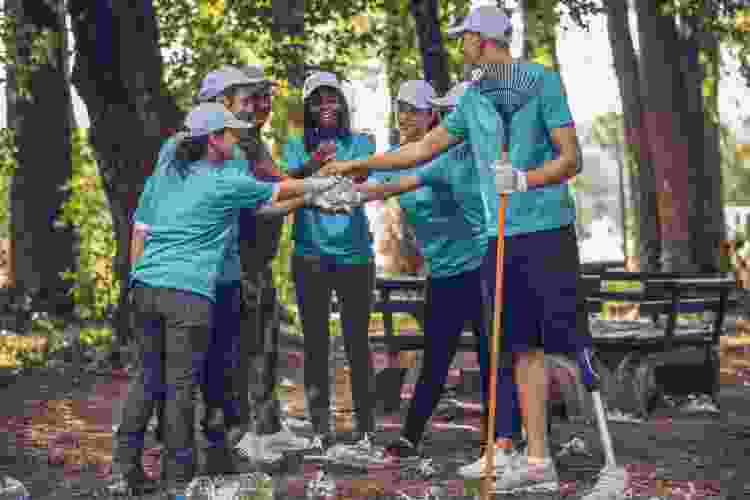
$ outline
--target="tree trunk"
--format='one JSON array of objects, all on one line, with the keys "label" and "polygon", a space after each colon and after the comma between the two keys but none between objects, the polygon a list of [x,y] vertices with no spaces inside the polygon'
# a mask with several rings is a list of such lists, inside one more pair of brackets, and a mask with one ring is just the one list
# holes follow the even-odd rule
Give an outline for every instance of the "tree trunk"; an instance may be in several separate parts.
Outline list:
[{"label": "tree trunk", "polygon": [[72,174],[71,143],[72,107],[67,71],[67,48],[64,15],[48,3],[41,0],[7,0],[6,9],[17,22],[14,34],[15,50],[11,55],[15,64],[6,65],[8,73],[7,99],[9,128],[15,132],[17,168],[10,187],[10,232],[12,244],[12,272],[17,290],[42,300],[36,307],[49,312],[67,313],[72,311],[72,302],[67,293],[71,284],[59,274],[76,268],[73,231],[71,227],[54,224],[68,195],[63,189]]},{"label": "tree trunk", "polygon": [[434,87],[438,94],[443,94],[451,89],[451,80],[448,68],[448,60],[441,33],[439,18],[439,8],[437,0],[411,0],[410,9],[415,21],[418,42],[422,55],[424,78]]},{"label": "tree trunk", "polygon": [[[720,252],[721,244],[725,237],[725,223],[723,209],[720,142],[718,123],[718,80],[719,49],[716,35],[703,29],[701,17],[685,18],[681,26],[682,42],[685,51],[681,67],[687,105],[681,108],[685,117],[681,120],[689,125],[691,154],[690,159],[689,197],[691,210],[690,217],[690,232],[694,258],[697,266],[707,272],[718,271],[721,257]],[[704,83],[709,87],[709,99],[704,101]],[[699,58],[701,53],[707,56],[708,64],[702,64]]]},{"label": "tree trunk", "polygon": [[628,166],[633,180],[634,206],[638,214],[638,235],[640,264],[642,271],[657,271],[660,267],[661,240],[657,216],[658,211],[655,169],[649,143],[649,137],[645,128],[643,113],[644,105],[640,87],[640,71],[628,25],[628,17],[627,4],[619,0],[607,0],[605,4],[607,11],[607,26],[613,57],[613,62],[623,107],[623,116]]},{"label": "tree trunk", "polygon": [[662,245],[661,263],[665,271],[697,271],[697,265],[691,243],[690,183],[696,178],[690,164],[696,159],[692,154],[694,149],[699,146],[691,136],[689,116],[685,111],[687,99],[684,83],[679,65],[674,64],[684,53],[677,32],[674,17],[660,14],[665,0],[635,0],[638,21],[641,52],[641,85],[644,101],[644,120],[650,140],[649,144],[655,163]]},{"label": "tree trunk", "polygon": [[181,114],[174,100],[162,87],[163,63],[159,45],[157,22],[151,0],[140,2],[108,2],[104,0],[70,0],[70,6],[77,46],[77,54],[73,75],[73,81],[86,105],[91,120],[90,137],[110,206],[117,245],[113,268],[120,285],[120,294],[114,320],[116,339],[121,345],[130,335],[126,304],[127,285],[130,271],[129,256],[131,228],[130,219],[149,170],[155,161],[166,130],[177,127],[181,120]]}]

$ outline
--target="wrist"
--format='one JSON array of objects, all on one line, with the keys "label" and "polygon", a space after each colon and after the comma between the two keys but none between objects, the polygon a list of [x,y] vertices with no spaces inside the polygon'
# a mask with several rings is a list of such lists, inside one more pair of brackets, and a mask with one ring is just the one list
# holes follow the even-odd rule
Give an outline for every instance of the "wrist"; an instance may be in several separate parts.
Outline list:
[{"label": "wrist", "polygon": [[521,170],[515,170],[517,178],[518,192],[524,192],[528,191],[529,186],[528,181],[528,176],[526,172]]}]

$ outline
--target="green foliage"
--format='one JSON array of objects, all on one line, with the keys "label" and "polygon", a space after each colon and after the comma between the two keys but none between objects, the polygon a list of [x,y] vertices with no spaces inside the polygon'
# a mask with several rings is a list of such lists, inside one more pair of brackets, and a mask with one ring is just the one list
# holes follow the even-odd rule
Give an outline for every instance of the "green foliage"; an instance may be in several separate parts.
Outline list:
[{"label": "green foliage", "polygon": [[113,340],[113,332],[111,328],[107,327],[87,327],[80,330],[80,341],[83,346],[89,346],[93,347],[99,351],[107,352],[111,351]]},{"label": "green foliage", "polygon": [[738,154],[738,146],[736,138],[729,128],[722,125],[720,128],[722,167],[722,177],[725,203],[732,205],[737,205],[746,206],[750,205],[750,158],[742,156]]},{"label": "green foliage", "polygon": [[112,260],[115,254],[116,248],[110,211],[94,157],[83,130],[76,129],[73,134],[73,175],[66,185],[66,189],[71,191],[71,195],[63,207],[59,222],[77,227],[80,240],[80,250],[78,258],[78,269],[65,272],[64,277],[73,281],[74,285],[71,291],[75,300],[78,314],[82,319],[103,319],[108,309],[116,303],[119,292],[119,284],[112,271]]},{"label": "green foliage", "polygon": [[11,181],[15,171],[16,165],[15,156],[16,152],[16,148],[14,144],[14,135],[11,129],[0,129],[0,238],[7,238],[9,235],[9,220],[10,216],[9,203],[9,192]]}]

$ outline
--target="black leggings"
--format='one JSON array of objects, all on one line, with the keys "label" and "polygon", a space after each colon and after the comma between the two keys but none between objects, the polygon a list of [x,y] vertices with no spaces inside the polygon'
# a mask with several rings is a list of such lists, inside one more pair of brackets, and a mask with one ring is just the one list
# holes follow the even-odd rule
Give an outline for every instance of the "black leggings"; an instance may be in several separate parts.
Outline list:
[{"label": "black leggings", "polygon": [[330,426],[329,335],[329,321],[331,305],[331,291],[335,290],[340,304],[342,324],[346,352],[351,369],[353,399],[358,432],[374,432],[374,393],[373,389],[374,375],[369,342],[369,324],[375,279],[375,263],[361,264],[342,264],[334,262],[331,258],[315,258],[295,256],[293,260],[293,275],[304,336],[305,359],[304,376],[308,408],[315,434],[327,434],[333,430]]}]

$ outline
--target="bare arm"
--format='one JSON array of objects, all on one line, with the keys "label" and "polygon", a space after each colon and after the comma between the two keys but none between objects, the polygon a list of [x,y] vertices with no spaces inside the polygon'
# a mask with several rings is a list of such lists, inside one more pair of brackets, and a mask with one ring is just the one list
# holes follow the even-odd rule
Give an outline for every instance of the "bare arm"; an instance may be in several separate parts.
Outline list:
[{"label": "bare arm", "polygon": [[546,162],[540,167],[527,172],[527,180],[529,188],[553,184],[559,184],[575,176],[579,167],[580,157],[575,127],[553,128],[550,132],[552,140],[560,152],[558,158]]},{"label": "bare arm", "polygon": [[367,202],[386,199],[403,193],[416,190],[420,188],[421,184],[417,176],[406,176],[398,179],[398,182],[381,184],[375,183],[367,183],[356,186],[356,189],[367,194]]},{"label": "bare arm", "polygon": [[282,201],[278,201],[263,206],[257,210],[256,215],[265,218],[272,218],[285,216],[297,209],[306,206],[306,202],[304,197],[295,197]]},{"label": "bare arm", "polygon": [[413,167],[420,163],[428,161],[447,149],[462,140],[453,137],[443,126],[438,126],[431,131],[420,141],[403,146],[399,150],[375,155],[363,160],[343,161],[333,161],[322,167],[321,172],[327,175],[361,175],[368,170],[395,170]]},{"label": "bare arm", "polygon": [[148,232],[143,225],[136,223],[133,227],[131,240],[130,255],[130,262],[132,268],[143,255],[145,246],[145,240]]}]

